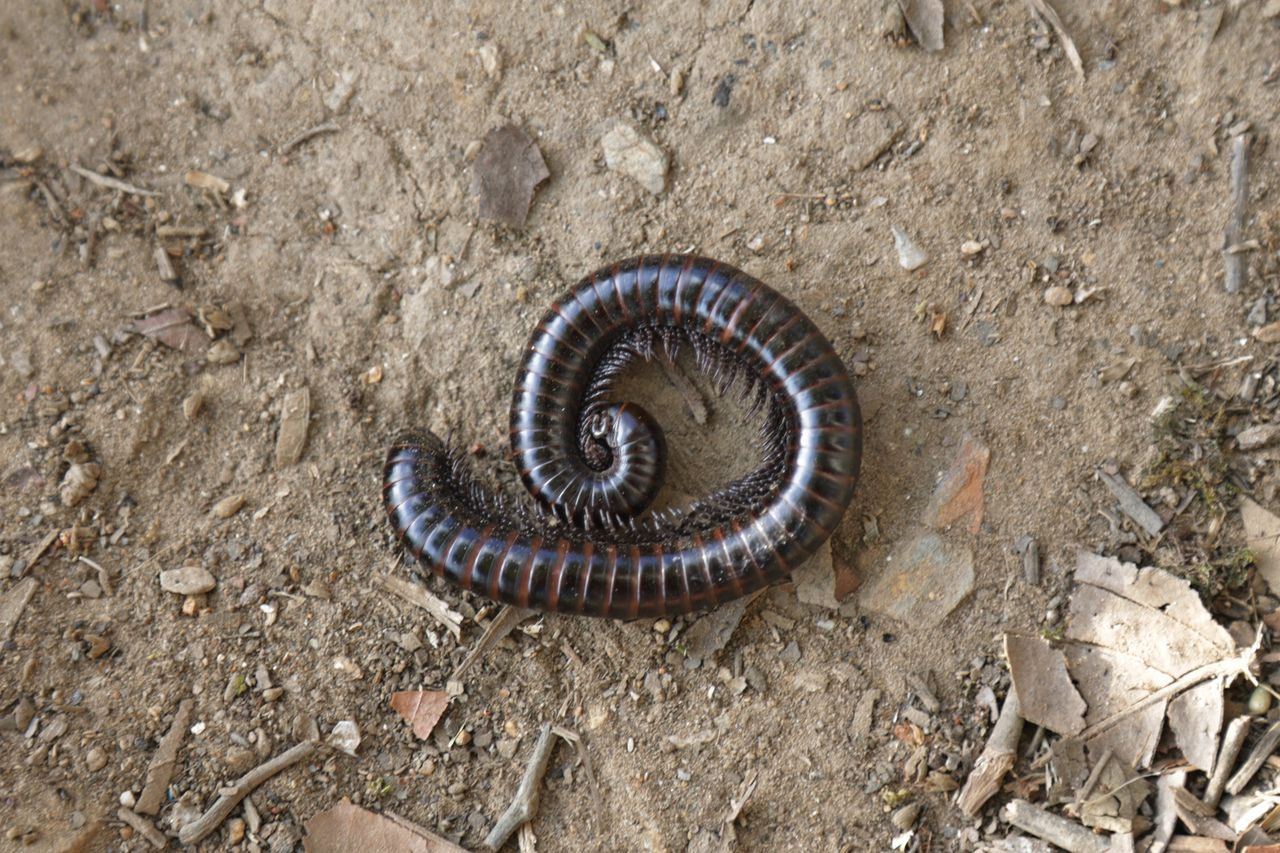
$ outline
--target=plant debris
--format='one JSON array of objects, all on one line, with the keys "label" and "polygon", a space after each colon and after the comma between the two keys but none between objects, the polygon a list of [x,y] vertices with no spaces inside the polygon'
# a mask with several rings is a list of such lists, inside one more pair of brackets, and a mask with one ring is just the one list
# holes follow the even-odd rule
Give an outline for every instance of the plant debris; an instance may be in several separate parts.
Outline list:
[{"label": "plant debris", "polygon": [[307,833],[303,840],[303,847],[306,853],[347,853],[354,850],[383,851],[402,851],[406,853],[466,853],[465,849],[390,812],[376,814],[353,804],[346,797],[330,808],[313,816],[305,825]]},{"label": "plant debris", "polygon": [[201,352],[209,346],[209,338],[192,321],[194,315],[187,307],[172,307],[133,321],[134,330],[145,336],[156,340],[170,348],[186,352]]},{"label": "plant debris", "polygon": [[392,708],[407,722],[411,724],[415,737],[425,741],[429,737],[448,706],[449,696],[445,691],[415,691],[400,691],[393,693],[390,702]]},{"label": "plant debris", "polygon": [[551,176],[537,144],[520,128],[514,125],[507,125],[491,131],[485,136],[473,165],[471,191],[478,201],[478,213],[483,218],[497,221],[514,228],[522,228],[526,220],[536,187]]}]

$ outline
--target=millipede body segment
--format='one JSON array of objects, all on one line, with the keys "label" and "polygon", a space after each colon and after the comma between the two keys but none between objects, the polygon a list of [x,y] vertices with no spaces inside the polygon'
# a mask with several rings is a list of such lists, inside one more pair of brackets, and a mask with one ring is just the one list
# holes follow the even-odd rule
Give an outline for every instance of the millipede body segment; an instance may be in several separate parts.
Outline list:
[{"label": "millipede body segment", "polygon": [[[460,455],[431,433],[406,434],[390,448],[384,470],[384,505],[397,538],[423,565],[461,587],[501,602],[549,611],[618,618],[650,617],[708,608],[775,583],[817,550],[834,531],[851,500],[860,465],[862,424],[856,396],[842,361],[814,323],[786,298],[744,272],[709,259],[684,254],[633,258],[598,270],[553,305],[531,337],[515,389],[511,412],[511,440],[520,475],[536,506],[506,505],[473,482]],[[733,386],[752,399],[761,418],[760,468],[701,499],[682,513],[642,515],[661,485],[666,453],[662,432],[645,409],[612,399],[613,381],[626,364],[664,350],[667,357],[686,344],[722,390]]]}]

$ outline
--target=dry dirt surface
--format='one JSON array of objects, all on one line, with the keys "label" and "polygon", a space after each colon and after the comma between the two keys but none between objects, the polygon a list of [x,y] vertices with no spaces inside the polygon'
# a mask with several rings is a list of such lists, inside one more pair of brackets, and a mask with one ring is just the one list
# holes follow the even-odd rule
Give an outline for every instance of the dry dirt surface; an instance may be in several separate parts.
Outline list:
[{"label": "dry dirt surface", "polygon": [[[735,827],[738,850],[886,850],[910,802],[914,849],[972,849],[980,836],[1001,834],[994,807],[972,822],[951,805],[948,779],[962,781],[991,721],[983,701],[1004,692],[999,635],[1054,625],[1076,544],[1113,549],[1128,526],[1095,471],[1106,464],[1138,481],[1152,442],[1150,412],[1182,370],[1218,364],[1226,387],[1275,354],[1250,332],[1268,320],[1276,288],[1276,3],[1057,3],[1084,59],[1082,80],[1053,34],[1018,1],[948,0],[943,51],[891,44],[875,2],[438,3],[8,0],[0,13],[0,596],[20,611],[0,621],[0,849],[144,850],[148,843],[116,813],[140,795],[149,764],[184,698],[193,715],[155,825],[166,834],[244,772],[313,733],[353,720],[362,737],[354,756],[326,748],[258,788],[202,845],[204,849],[300,849],[306,821],[345,796],[476,848],[511,797],[542,723],[578,731],[590,765],[566,744],[553,753],[534,826],[539,851],[709,849],[745,778],[759,780]],[[694,250],[742,267],[788,295],[816,320],[854,371],[866,418],[866,451],[855,505],[832,542],[838,571],[870,585],[885,575],[967,434],[991,451],[981,527],[944,530],[945,542],[974,553],[974,588],[937,620],[893,620],[853,594],[838,607],[802,603],[788,584],[751,603],[727,646],[706,661],[690,657],[683,636],[697,618],[628,624],[561,617],[532,618],[484,655],[429,738],[419,741],[389,705],[393,691],[443,687],[496,611],[480,599],[417,576],[463,618],[460,642],[429,615],[382,589],[382,576],[417,577],[396,551],[380,507],[380,459],[398,431],[415,425],[486,447],[481,476],[511,484],[505,432],[513,375],[529,332],[556,295],[602,263],[639,253]],[[702,424],[658,371],[636,379],[668,424],[675,489],[697,495],[738,464],[751,427],[732,401],[712,398]],[[520,229],[481,220],[470,187],[479,139],[509,123],[528,133],[550,169]],[[1232,134],[1252,139],[1245,289],[1228,295],[1222,281]],[[670,160],[661,193],[606,165],[600,138],[621,124],[652,140]],[[161,588],[160,571],[201,566],[216,585],[188,597]],[[1039,542],[1044,577],[1029,584],[1012,544],[1026,534]],[[895,225],[929,255],[914,273],[898,265]],[[278,432],[302,425],[306,443],[278,451]],[[1051,286],[1081,301],[1048,305]],[[939,701],[921,704],[920,678]]]}]

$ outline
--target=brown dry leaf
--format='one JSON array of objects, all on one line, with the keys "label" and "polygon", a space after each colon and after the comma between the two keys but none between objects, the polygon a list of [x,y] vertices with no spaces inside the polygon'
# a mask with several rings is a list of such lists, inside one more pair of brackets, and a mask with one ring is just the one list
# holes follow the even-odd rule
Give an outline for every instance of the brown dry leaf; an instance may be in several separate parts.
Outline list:
[{"label": "brown dry leaf", "polygon": [[524,225],[536,186],[551,176],[537,145],[518,126],[508,125],[491,131],[485,138],[474,162],[471,191],[478,199],[480,216],[518,228]]},{"label": "brown dry leaf", "polygon": [[[1088,707],[1086,722],[1091,726],[1137,703],[1199,667],[1239,657],[1240,651],[1226,630],[1214,621],[1188,583],[1160,569],[1138,567],[1080,550],[1075,575],[1077,586],[1071,597],[1067,638],[1073,642],[1066,649],[1069,668]],[[1223,714],[1222,676],[1199,683],[1168,701],[1157,701],[1097,736],[1090,745],[1100,748],[1111,747],[1117,757],[1136,767],[1148,767],[1160,737],[1166,711],[1176,741],[1188,762],[1207,773],[1212,771]]]},{"label": "brown dry leaf", "polygon": [[390,703],[392,708],[407,722],[411,723],[416,737],[424,741],[429,737],[448,706],[449,698],[445,691],[399,691],[392,695]]},{"label": "brown dry leaf", "polygon": [[347,853],[354,850],[381,851],[397,851],[401,853],[467,853],[464,848],[394,815],[372,813],[353,804],[345,798],[329,809],[319,813],[306,823],[307,834],[303,840],[305,853]]},{"label": "brown dry leaf", "polygon": [[1246,535],[1248,549],[1253,553],[1258,570],[1273,592],[1280,592],[1280,518],[1244,496],[1241,502],[1241,516]]},{"label": "brown dry leaf", "polygon": [[209,338],[192,322],[193,314],[185,306],[166,309],[150,316],[136,320],[133,325],[136,331],[143,335],[154,339],[171,348],[188,352],[204,351],[209,345]]},{"label": "brown dry leaf", "polygon": [[1065,655],[1040,637],[1005,634],[1004,645],[1012,681],[1017,694],[1021,716],[1031,722],[1061,735],[1075,735],[1084,729],[1087,705],[1072,683],[1067,670]]},{"label": "brown dry leaf", "polygon": [[991,451],[971,436],[966,435],[952,465],[935,491],[925,512],[924,522],[933,528],[942,528],[970,515],[969,529],[975,535],[980,531],[984,508],[983,486]]},{"label": "brown dry leaf", "polygon": [[942,0],[897,0],[911,33],[925,51],[934,52],[942,50],[944,46],[943,24],[944,20],[944,9]]}]

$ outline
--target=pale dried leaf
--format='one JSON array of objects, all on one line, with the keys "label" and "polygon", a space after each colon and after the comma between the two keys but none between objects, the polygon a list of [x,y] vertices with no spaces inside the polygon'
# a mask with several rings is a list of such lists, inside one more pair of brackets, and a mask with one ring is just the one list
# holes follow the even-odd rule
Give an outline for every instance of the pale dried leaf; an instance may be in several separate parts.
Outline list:
[{"label": "pale dried leaf", "polygon": [[1256,566],[1273,593],[1280,592],[1280,518],[1246,497],[1241,500],[1241,515],[1246,534],[1247,546],[1254,556]]},{"label": "pale dried leaf", "polygon": [[[1214,621],[1187,582],[1159,569],[1138,567],[1081,550],[1078,555],[1075,577],[1078,585],[1071,597],[1067,638],[1074,641],[1066,650],[1070,671],[1089,708],[1085,720],[1090,726],[1129,708],[1199,667],[1236,658],[1240,652],[1227,630]],[[1118,757],[1136,767],[1148,767],[1160,737],[1166,710],[1175,739],[1189,762],[1207,772],[1212,769],[1222,720],[1222,683],[1219,678],[1192,687],[1170,701],[1158,701],[1097,736],[1092,745],[1112,748]]]},{"label": "pale dried leaf", "polygon": [[412,725],[414,734],[418,739],[425,740],[429,737],[448,706],[449,696],[445,691],[400,691],[393,694],[390,702],[391,706],[404,720]]},{"label": "pale dried leaf", "polygon": [[1073,735],[1084,729],[1087,705],[1074,686],[1068,673],[1064,654],[1052,647],[1041,637],[1005,634],[1004,644],[1012,681],[1018,697],[1020,713],[1023,718],[1058,734]]}]

